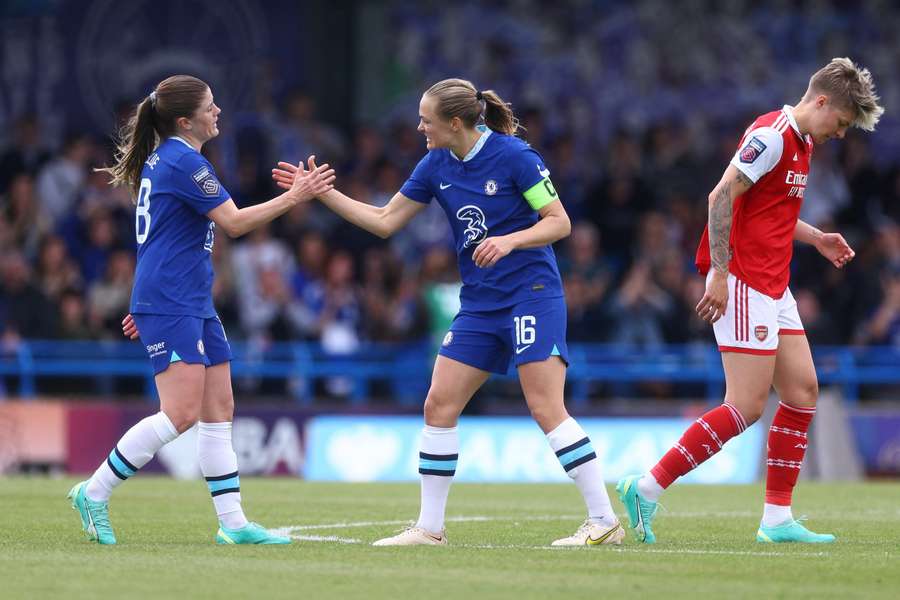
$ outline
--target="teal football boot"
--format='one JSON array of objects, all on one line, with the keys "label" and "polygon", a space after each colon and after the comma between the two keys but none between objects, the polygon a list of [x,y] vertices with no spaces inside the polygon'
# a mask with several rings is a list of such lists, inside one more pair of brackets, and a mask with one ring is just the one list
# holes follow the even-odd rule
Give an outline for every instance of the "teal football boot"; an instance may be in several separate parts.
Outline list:
[{"label": "teal football boot", "polygon": [[290,544],[292,540],[288,537],[274,535],[257,523],[250,522],[242,528],[238,529],[229,529],[221,525],[221,523],[216,535],[216,543],[228,545],[245,544],[259,544],[263,545],[276,544]]},{"label": "teal football boot", "polygon": [[648,544],[653,544],[657,541],[651,527],[651,523],[657,512],[658,504],[650,501],[643,497],[638,490],[637,482],[643,475],[632,475],[621,479],[616,486],[619,498],[627,510],[629,518],[629,525],[635,532],[637,541]]},{"label": "teal football boot", "polygon": [[101,544],[108,545],[113,545],[117,543],[114,533],[109,521],[108,508],[108,502],[100,502],[92,500],[86,496],[85,491],[88,481],[83,481],[72,487],[67,496],[72,504],[72,508],[78,512],[80,516],[83,530],[90,541],[96,541]]},{"label": "teal football boot", "polygon": [[761,525],[758,530],[756,540],[761,543],[833,543],[836,539],[834,535],[830,534],[820,534],[809,531],[801,522],[806,519],[802,516],[800,519],[787,521],[776,526],[768,527]]}]

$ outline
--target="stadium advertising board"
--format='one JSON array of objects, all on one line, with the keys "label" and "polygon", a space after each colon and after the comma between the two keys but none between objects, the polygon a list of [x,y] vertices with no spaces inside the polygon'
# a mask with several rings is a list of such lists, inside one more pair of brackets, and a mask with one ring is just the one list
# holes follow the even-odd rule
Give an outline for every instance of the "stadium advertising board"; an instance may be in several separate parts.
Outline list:
[{"label": "stadium advertising board", "polygon": [[875,475],[890,476],[900,475],[900,414],[893,412],[880,412],[858,414],[852,415],[851,422],[855,435],[856,442],[867,473]]},{"label": "stadium advertising board", "polygon": [[[305,478],[312,480],[343,481],[418,481],[418,445],[422,422],[420,417],[372,417],[322,416],[312,418],[307,422]],[[540,430],[532,420],[524,417],[463,417],[460,422],[460,449],[456,480],[471,482],[559,482],[568,480]],[[646,471],[675,443],[692,420],[679,418],[627,419],[586,418],[578,420],[590,437],[598,457],[602,460],[607,481],[613,482],[627,474]],[[756,481],[759,475],[765,433],[760,425],[753,425],[744,434],[731,440],[722,451],[683,479],[690,483],[748,483]]]},{"label": "stadium advertising board", "polygon": [[[301,475],[304,455],[301,433],[304,416],[282,411],[243,411],[241,415],[235,417],[232,438],[233,445],[238,461],[239,472],[243,475],[271,475],[276,474]],[[156,458],[165,471],[177,478],[189,479],[201,477],[197,451],[197,430],[195,426],[161,449]]]},{"label": "stadium advertising board", "polygon": [[[303,425],[308,416],[308,411],[279,408],[255,408],[245,410],[240,408],[235,418],[232,438],[240,472],[244,475],[301,474],[304,460]],[[119,407],[107,405],[87,405],[70,410],[68,428],[68,471],[75,473],[91,473],[126,430],[132,425],[155,411],[147,407]],[[200,471],[197,456],[196,428],[192,428],[162,448],[153,460],[141,469],[142,472],[168,473],[178,478],[200,478]]]},{"label": "stadium advertising board", "polygon": [[0,402],[0,474],[21,469],[25,471],[38,470],[56,471],[65,465],[66,451],[65,434],[66,418],[65,405],[59,402],[11,403]]}]

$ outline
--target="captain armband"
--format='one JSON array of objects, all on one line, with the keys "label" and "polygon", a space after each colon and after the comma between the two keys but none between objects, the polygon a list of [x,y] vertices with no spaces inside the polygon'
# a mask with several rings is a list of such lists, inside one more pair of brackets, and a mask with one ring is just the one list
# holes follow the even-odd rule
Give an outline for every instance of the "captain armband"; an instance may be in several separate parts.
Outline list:
[{"label": "captain armband", "polygon": [[539,210],[545,206],[558,199],[556,191],[549,177],[545,178],[533,186],[524,193],[525,198],[533,210]]}]

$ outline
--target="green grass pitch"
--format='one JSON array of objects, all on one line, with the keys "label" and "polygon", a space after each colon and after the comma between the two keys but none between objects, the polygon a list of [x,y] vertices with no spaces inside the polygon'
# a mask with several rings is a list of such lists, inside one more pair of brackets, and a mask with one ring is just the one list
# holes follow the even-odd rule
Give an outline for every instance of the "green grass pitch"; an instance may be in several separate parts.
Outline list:
[{"label": "green grass pitch", "polygon": [[[222,547],[214,545],[215,517],[204,484],[138,475],[115,492],[110,514],[120,544],[105,548],[86,541],[65,496],[73,479],[0,478],[0,598],[281,598],[517,598],[687,597],[750,598],[898,598],[900,587],[900,483],[802,484],[795,495],[795,517],[808,512],[812,530],[837,534],[837,544],[816,546],[764,545],[754,542],[762,499],[762,486],[676,486],[663,497],[665,508],[654,525],[660,542],[654,546],[639,545],[630,536],[622,547],[549,549],[549,541],[572,533],[582,520],[582,503],[573,485],[453,485],[449,502],[448,547],[374,548],[369,543],[398,529],[418,512],[418,486],[409,484],[325,484],[286,479],[242,479],[243,504],[249,517],[271,528],[289,528],[297,543],[281,547]],[[613,500],[621,519],[623,507]]]}]

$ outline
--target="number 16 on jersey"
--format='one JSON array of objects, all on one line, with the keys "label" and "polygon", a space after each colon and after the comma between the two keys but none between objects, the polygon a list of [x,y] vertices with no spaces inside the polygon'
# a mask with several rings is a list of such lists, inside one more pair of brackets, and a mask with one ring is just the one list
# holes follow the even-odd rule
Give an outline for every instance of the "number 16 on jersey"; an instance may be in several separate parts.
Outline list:
[{"label": "number 16 on jersey", "polygon": [[515,315],[514,320],[514,324],[516,339],[516,344],[517,348],[523,346],[530,345],[535,342],[536,334],[535,326],[536,324],[536,318],[531,315],[525,315],[520,317]]}]

